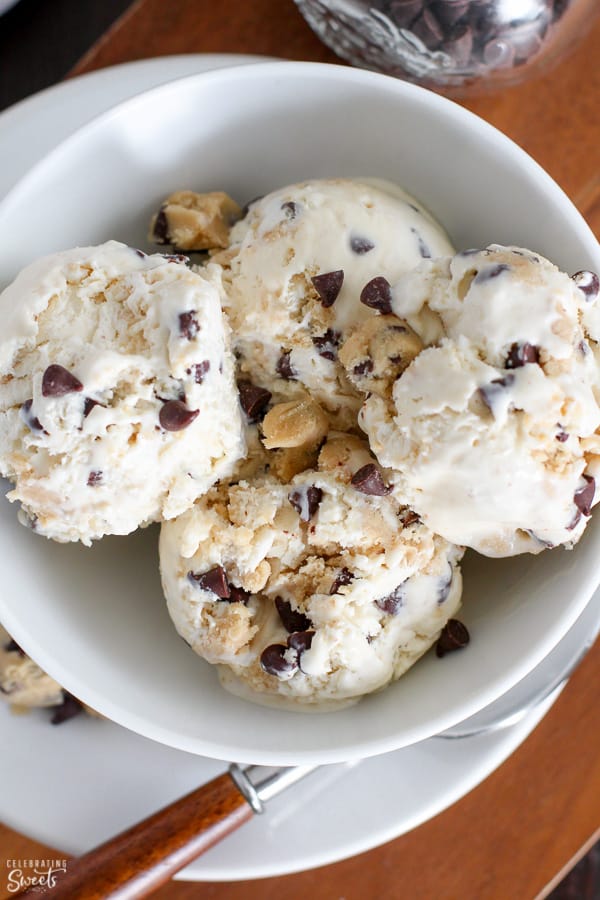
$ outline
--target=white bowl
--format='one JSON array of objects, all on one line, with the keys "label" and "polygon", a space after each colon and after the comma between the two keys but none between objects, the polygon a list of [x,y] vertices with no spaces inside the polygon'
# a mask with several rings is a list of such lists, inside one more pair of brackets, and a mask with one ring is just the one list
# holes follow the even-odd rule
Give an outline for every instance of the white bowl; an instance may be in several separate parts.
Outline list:
[{"label": "white bowl", "polygon": [[[241,201],[303,178],[342,175],[376,176],[399,182],[431,209],[460,249],[495,242],[525,245],[555,260],[564,270],[600,269],[600,249],[590,230],[563,192],[523,151],[486,123],[447,100],[412,85],[364,71],[309,63],[263,63],[190,77],[150,91],[115,108],[69,138],[26,176],[0,204],[0,286],[36,256],[58,249],[115,238],[144,247],[148,218],[164,195],[177,188],[224,189]],[[399,748],[445,730],[491,703],[523,678],[552,650],[586,605],[599,581],[600,533],[593,521],[576,549],[497,561],[470,556],[465,563],[465,602],[461,615],[473,637],[468,649],[440,660],[430,653],[396,684],[348,709],[313,716],[252,705],[220,689],[215,669],[194,655],[176,635],[167,614],[158,579],[155,527],[126,538],[106,538],[91,549],[48,542],[17,524],[15,508],[0,504],[0,619],[23,647],[70,691],[119,724],[172,746],[212,757],[271,764],[322,763],[367,756]]]}]

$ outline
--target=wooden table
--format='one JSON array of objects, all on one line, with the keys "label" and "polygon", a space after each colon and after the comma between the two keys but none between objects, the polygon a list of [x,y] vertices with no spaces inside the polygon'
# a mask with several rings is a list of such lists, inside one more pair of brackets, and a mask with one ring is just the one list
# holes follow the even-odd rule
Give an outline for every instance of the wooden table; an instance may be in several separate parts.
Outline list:
[{"label": "wooden table", "polygon": [[[172,900],[203,897],[215,900],[303,900],[307,896],[320,900],[530,900],[543,897],[600,836],[600,709],[596,698],[600,681],[600,647],[598,643],[577,671],[554,707],[522,747],[477,789],[442,814],[408,834],[380,848],[341,863],[296,875],[252,882],[200,885],[173,882],[154,896]],[[597,56],[600,45],[600,21],[570,57],[550,73],[496,95],[469,100],[465,105],[507,133],[537,159],[570,195],[600,235],[600,69]],[[166,54],[209,52],[240,52],[333,62],[340,61],[315,37],[289,0],[169,0],[138,0],[77,65],[74,74],[130,60]],[[60,855],[0,825],[0,843],[3,858],[37,858]]]}]

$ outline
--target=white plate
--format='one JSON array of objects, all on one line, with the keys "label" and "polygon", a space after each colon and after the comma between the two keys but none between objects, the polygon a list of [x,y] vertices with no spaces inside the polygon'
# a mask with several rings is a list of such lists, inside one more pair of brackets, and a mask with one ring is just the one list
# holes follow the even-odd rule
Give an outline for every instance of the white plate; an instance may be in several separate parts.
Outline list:
[{"label": "white plate", "polygon": [[[352,768],[335,766],[320,771],[287,794],[271,803],[266,813],[182,872],[181,879],[225,881],[283,874],[325,864],[368,850],[417,826],[463,796],[506,759],[536,725],[553,700],[553,696],[518,724],[499,732],[450,742],[434,738],[400,751],[363,762]],[[0,706],[0,816],[7,825],[66,852],[79,853],[222,771],[223,763],[172,750],[135,735],[109,722],[80,718],[56,729],[48,725],[44,712],[17,718]],[[102,70],[46,90],[0,115],[0,144],[5,152],[0,175],[0,197],[39,158],[89,118],[136,92],[182,75],[239,62],[252,62],[251,57],[215,56],[165,57]],[[598,595],[562,642],[532,676],[547,684],[567,667],[598,623],[600,604]]]}]

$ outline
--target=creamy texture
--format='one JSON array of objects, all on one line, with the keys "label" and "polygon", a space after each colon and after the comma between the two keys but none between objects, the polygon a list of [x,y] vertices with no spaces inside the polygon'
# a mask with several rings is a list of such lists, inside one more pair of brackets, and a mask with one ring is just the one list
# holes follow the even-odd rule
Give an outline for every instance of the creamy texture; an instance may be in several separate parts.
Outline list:
[{"label": "creamy texture", "polygon": [[362,182],[344,179],[310,181],[280,189],[253,203],[246,217],[232,228],[230,248],[215,257],[225,267],[226,300],[241,371],[280,400],[293,395],[301,384],[332,414],[337,428],[354,427],[360,397],[337,360],[338,346],[357,324],[372,313],[359,299],[364,286],[374,278],[383,277],[391,283],[426,257],[452,253],[452,248],[442,229],[414,199],[394,185],[383,182]]},{"label": "creamy texture", "polygon": [[151,256],[112,241],[97,247],[79,248],[51,255],[28,266],[0,296],[0,315],[4,324],[0,341],[0,472],[16,484],[7,498],[21,503],[25,519],[40,533],[60,541],[79,540],[87,544],[105,534],[127,534],[143,524],[181,514],[220,477],[229,473],[245,449],[228,332],[221,316],[219,267],[210,266],[200,275],[189,270],[179,257]]},{"label": "creamy texture", "polygon": [[[311,704],[355,698],[381,688],[399,676],[429,648],[460,604],[461,580],[458,562],[463,552],[432,533],[392,494],[374,496],[361,492],[350,482],[354,472],[374,462],[365,443],[352,436],[332,434],[320,453],[318,467],[301,472],[285,484],[264,467],[245,481],[216,487],[179,518],[162,525],[160,543],[161,574],[169,612],[180,635],[208,662],[224,665],[253,692],[272,694]],[[277,672],[268,667],[274,649]]]},{"label": "creamy texture", "polygon": [[[359,419],[381,464],[396,469],[402,495],[435,533],[491,556],[501,556],[577,542],[585,527],[595,495],[594,475],[598,473],[600,442],[596,431],[600,425],[597,292],[586,292],[548,261],[526,250],[494,246],[482,251],[468,251],[452,258],[428,261],[399,280],[393,289],[392,311],[411,325],[430,346],[421,352],[394,383],[391,397],[372,395],[365,402]],[[427,335],[420,325],[427,321]]]}]

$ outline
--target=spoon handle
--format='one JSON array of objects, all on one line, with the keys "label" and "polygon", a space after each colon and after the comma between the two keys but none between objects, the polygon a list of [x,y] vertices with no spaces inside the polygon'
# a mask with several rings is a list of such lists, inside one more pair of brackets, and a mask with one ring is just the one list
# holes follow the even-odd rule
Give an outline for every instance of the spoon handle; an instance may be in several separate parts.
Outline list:
[{"label": "spoon handle", "polygon": [[147,896],[167,881],[178,871],[251,818],[253,810],[229,774],[225,773],[78,858],[69,861],[66,874],[57,877],[55,887],[33,887],[13,896],[37,898],[47,896],[55,900],[131,900]]}]

